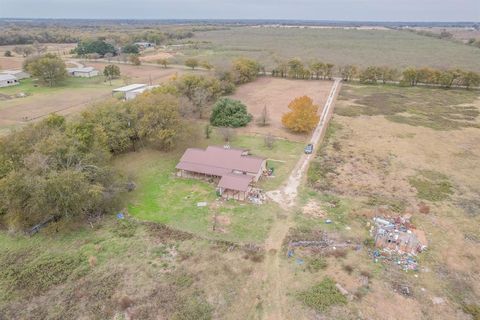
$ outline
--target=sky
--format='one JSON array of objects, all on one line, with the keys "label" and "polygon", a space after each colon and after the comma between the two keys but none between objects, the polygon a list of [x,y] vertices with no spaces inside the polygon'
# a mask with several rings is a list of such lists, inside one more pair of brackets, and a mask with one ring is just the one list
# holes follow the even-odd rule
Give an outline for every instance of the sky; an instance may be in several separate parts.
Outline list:
[{"label": "sky", "polygon": [[35,18],[70,18],[111,19],[286,19],[319,20],[372,21],[440,21],[444,22],[455,21],[480,21],[480,0],[0,0],[0,17]]}]

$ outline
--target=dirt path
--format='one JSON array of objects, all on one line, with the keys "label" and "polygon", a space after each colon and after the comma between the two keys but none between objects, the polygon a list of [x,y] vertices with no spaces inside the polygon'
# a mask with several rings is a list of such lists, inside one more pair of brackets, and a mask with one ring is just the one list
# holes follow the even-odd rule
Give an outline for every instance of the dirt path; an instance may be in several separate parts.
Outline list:
[{"label": "dirt path", "polygon": [[[292,208],[295,204],[299,186],[304,176],[310,160],[315,156],[313,154],[309,155],[304,154],[299,160],[284,186],[279,190],[272,191],[267,193],[268,197],[279,204],[287,213],[287,217],[278,217],[274,223],[265,244],[267,255],[265,262],[266,282],[266,299],[268,303],[265,309],[265,313],[264,318],[274,320],[283,319],[283,310],[286,306],[286,294],[282,285],[282,278],[280,264],[280,255],[283,242],[293,224]],[[318,147],[324,135],[333,111],[334,101],[340,87],[340,80],[337,79],[333,84],[327,101],[321,113],[319,122],[312,135],[310,142],[316,147]]]}]

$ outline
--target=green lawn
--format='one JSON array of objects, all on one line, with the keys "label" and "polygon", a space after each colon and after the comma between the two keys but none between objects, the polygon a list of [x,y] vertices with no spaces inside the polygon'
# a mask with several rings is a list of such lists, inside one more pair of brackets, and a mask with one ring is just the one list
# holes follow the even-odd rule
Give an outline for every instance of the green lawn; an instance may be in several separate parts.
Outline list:
[{"label": "green lawn", "polygon": [[[279,207],[271,202],[260,206],[236,201],[217,201],[214,184],[193,179],[180,178],[175,176],[175,166],[181,154],[179,152],[165,153],[149,150],[144,150],[139,152],[125,155],[118,158],[116,162],[116,166],[124,169],[125,174],[133,178],[137,185],[137,189],[128,196],[128,213],[137,218],[167,224],[177,229],[193,233],[206,238],[225,240],[244,243],[261,243],[265,238],[272,222],[274,214],[280,212]],[[245,139],[243,146],[256,144],[249,138],[239,138],[239,142]],[[216,231],[213,231],[213,223],[215,214],[219,217]],[[198,207],[197,202],[208,202],[207,207]]]},{"label": "green lawn", "polygon": [[[0,94],[10,95],[14,95],[20,93],[25,93],[29,95],[40,94],[46,94],[55,93],[62,90],[69,89],[93,88],[104,87],[110,87],[109,82],[104,82],[104,79],[101,75],[96,77],[88,78],[82,78],[68,77],[64,82],[57,86],[53,87],[43,86],[39,84],[35,80],[30,78],[21,80],[19,85],[15,86],[0,88]],[[121,80],[112,81],[112,86],[115,84],[119,84]]]}]

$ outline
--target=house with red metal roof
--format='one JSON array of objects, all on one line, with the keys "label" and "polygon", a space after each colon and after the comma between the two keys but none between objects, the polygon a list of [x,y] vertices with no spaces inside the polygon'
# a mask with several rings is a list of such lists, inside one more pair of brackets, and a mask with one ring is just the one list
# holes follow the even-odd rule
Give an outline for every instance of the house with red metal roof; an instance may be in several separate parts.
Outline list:
[{"label": "house with red metal roof", "polygon": [[248,155],[248,150],[227,148],[215,146],[210,146],[205,149],[191,148],[186,150],[176,167],[178,176],[182,177],[206,179],[217,182],[217,189],[220,195],[229,199],[246,200],[252,188],[253,184],[257,182],[266,170],[266,159]]}]

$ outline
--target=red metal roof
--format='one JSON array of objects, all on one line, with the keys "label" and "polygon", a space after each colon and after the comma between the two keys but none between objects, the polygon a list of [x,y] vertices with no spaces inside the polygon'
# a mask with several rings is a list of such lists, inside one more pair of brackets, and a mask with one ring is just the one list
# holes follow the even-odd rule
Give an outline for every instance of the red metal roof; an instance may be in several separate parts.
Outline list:
[{"label": "red metal roof", "polygon": [[248,191],[250,183],[251,183],[252,179],[252,177],[250,176],[238,174],[234,174],[230,173],[231,174],[226,174],[222,176],[221,180],[219,182],[218,187],[228,189],[240,191],[244,192]]},{"label": "red metal roof", "polygon": [[[256,157],[242,155],[245,151],[237,149],[227,149],[220,147],[209,147],[205,150],[193,148],[187,149],[181,159],[176,169],[182,169],[192,171],[196,171],[196,170],[185,169],[188,167],[194,168],[195,167],[203,171],[197,171],[205,174],[220,175],[226,173],[235,171],[246,172],[256,174],[263,169],[262,166],[264,159]],[[225,171],[224,173],[220,172]]]}]

